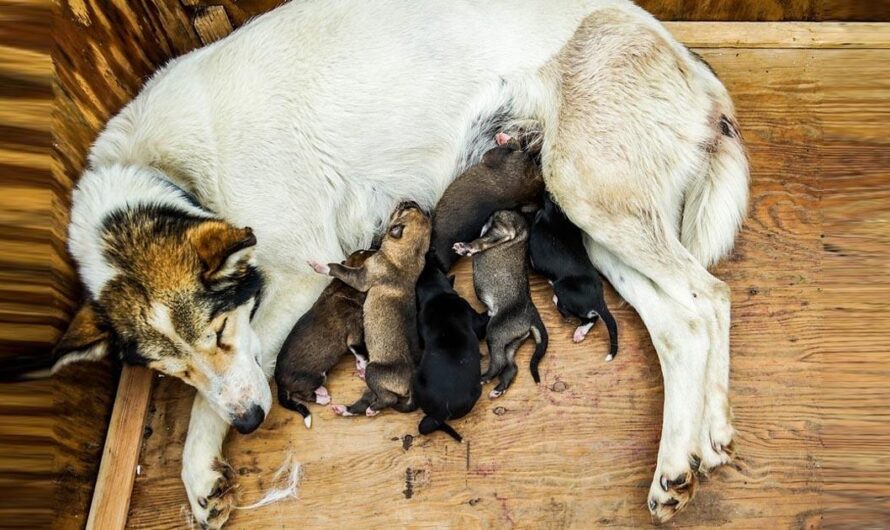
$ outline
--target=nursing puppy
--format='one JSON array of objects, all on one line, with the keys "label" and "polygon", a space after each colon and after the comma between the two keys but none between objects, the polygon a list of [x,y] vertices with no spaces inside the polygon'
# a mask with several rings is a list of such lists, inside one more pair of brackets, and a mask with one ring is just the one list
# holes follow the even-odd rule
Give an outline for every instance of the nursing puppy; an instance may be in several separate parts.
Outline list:
[{"label": "nursing puppy", "polygon": [[361,398],[351,406],[335,405],[331,408],[338,414],[346,416],[364,413],[371,417],[390,406],[405,413],[416,409],[412,395],[412,382],[414,367],[420,356],[417,334],[415,284],[425,264],[424,256],[428,249],[431,226],[429,217],[412,201],[400,205],[393,213],[379,250],[359,267],[351,267],[335,263],[325,265],[312,261],[308,263],[317,272],[330,275],[359,291],[367,293],[363,309],[364,336],[369,358],[365,379],[368,387]]},{"label": "nursing puppy", "polygon": [[[323,405],[330,403],[331,397],[324,385],[328,371],[335,366],[342,355],[351,352],[356,356],[357,369],[362,376],[367,361],[362,324],[362,307],[367,296],[335,278],[324,290],[310,310],[301,317],[291,330],[278,355],[275,371],[275,379],[278,391],[278,399],[281,405],[302,415],[307,428],[311,427],[311,416],[309,410],[302,402],[313,402]],[[360,267],[374,252],[369,250],[359,250],[350,255],[344,263],[347,267]]]},{"label": "nursing puppy", "polygon": [[498,376],[500,381],[488,396],[495,398],[503,394],[513,381],[517,371],[514,359],[516,350],[531,334],[537,344],[530,363],[530,369],[535,383],[540,381],[538,366],[547,349],[548,335],[540,316],[531,299],[528,278],[527,246],[529,233],[527,220],[519,213],[508,210],[502,210],[495,213],[483,229],[481,237],[469,243],[458,242],[452,247],[458,255],[473,256],[473,274],[475,291],[478,297],[486,306],[491,317],[486,331],[490,357],[489,369],[482,377],[483,384]]},{"label": "nursing puppy", "polygon": [[610,346],[606,361],[611,361],[618,352],[618,333],[616,323],[605,303],[602,282],[599,273],[592,264],[587,254],[580,229],[571,222],[550,196],[546,193],[543,208],[536,213],[532,226],[529,242],[529,255],[532,268],[549,280],[554,292],[553,300],[562,317],[580,319],[580,324],[574,332],[573,339],[575,343],[580,343],[601,316],[609,332]]},{"label": "nursing puppy", "polygon": [[415,374],[414,385],[414,399],[426,415],[419,424],[419,432],[426,435],[439,429],[458,441],[462,441],[461,436],[447,424],[448,420],[460,418],[469,413],[481,394],[481,377],[479,340],[484,337],[489,318],[485,313],[477,314],[471,307],[453,288],[454,277],[448,278],[435,264],[428,262],[417,283],[418,332],[423,350],[423,356]]},{"label": "nursing puppy", "polygon": [[493,213],[499,210],[513,209],[525,204],[539,203],[544,190],[542,174],[538,160],[539,150],[527,143],[528,135],[521,140],[500,132],[496,137],[497,147],[491,149],[484,154],[481,162],[467,169],[450,184],[436,205],[432,218],[431,252],[446,272],[458,258],[451,250],[454,243],[468,240],[476,236]]}]

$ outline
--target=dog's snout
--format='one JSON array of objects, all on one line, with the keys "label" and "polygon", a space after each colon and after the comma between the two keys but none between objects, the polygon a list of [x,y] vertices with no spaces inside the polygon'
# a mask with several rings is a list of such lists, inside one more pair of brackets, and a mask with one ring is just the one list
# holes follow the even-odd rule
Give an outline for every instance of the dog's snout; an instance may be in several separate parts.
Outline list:
[{"label": "dog's snout", "polygon": [[258,405],[254,405],[249,408],[247,412],[234,418],[231,425],[241,434],[248,434],[256,430],[265,418],[265,411]]}]

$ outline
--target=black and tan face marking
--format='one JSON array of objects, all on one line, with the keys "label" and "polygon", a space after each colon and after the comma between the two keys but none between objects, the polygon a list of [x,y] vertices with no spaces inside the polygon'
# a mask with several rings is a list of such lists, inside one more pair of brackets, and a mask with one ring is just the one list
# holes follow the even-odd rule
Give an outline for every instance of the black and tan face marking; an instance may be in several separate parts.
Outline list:
[{"label": "black and tan face marking", "polygon": [[[107,341],[109,348],[125,362],[147,366],[182,380],[198,389],[224,415],[234,420],[260,402],[265,411],[271,402],[268,386],[257,358],[259,343],[250,325],[250,317],[262,287],[262,276],[252,261],[256,239],[250,228],[236,228],[220,220],[194,217],[170,207],[140,207],[116,212],[105,219],[102,231],[104,257],[117,274],[107,283],[92,306],[94,327]],[[90,326],[80,326],[79,335],[90,335]],[[85,339],[73,342],[86,344]]]}]

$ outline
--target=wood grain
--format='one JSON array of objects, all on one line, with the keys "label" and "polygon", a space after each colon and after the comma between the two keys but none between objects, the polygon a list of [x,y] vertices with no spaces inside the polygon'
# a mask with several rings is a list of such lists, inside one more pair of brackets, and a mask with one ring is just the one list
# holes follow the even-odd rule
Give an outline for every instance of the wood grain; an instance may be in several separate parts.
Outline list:
[{"label": "wood grain", "polygon": [[[879,450],[887,445],[886,380],[890,366],[886,353],[886,285],[876,281],[874,292],[860,299],[855,283],[886,269],[886,150],[885,115],[874,110],[887,102],[887,50],[822,49],[841,42],[834,27],[826,27],[826,42],[791,46],[771,28],[764,32],[779,48],[736,47],[753,33],[734,34],[735,23],[722,27],[728,47],[719,47],[717,27],[677,25],[684,35],[708,34],[698,51],[715,67],[733,94],[752,162],[752,210],[734,253],[716,270],[733,288],[732,390],[739,457],[735,465],[716,472],[702,487],[693,505],[667,527],[775,528],[866,527],[887,521],[888,474]],[[304,464],[299,499],[233,515],[230,528],[285,527],[542,527],[546,528],[633,527],[649,525],[644,502],[654,464],[660,425],[661,382],[657,362],[642,323],[627,306],[615,310],[622,331],[621,352],[610,365],[601,361],[607,342],[600,328],[581,346],[571,344],[570,331],[551,307],[547,285],[535,277],[532,292],[552,335],[551,348],[542,365],[542,384],[536,387],[524,371],[506,397],[494,402],[483,399],[471,415],[455,424],[469,442],[460,446],[442,436],[416,437],[417,416],[389,413],[374,419],[341,419],[316,406],[313,430],[304,430],[300,418],[276,406],[262,428],[251,436],[232,435],[226,451],[239,476],[241,504],[253,502],[274,484],[269,479],[291,452]],[[177,528],[188,523],[189,512],[177,473],[192,392],[178,381],[162,379],[157,384],[129,521],[129,528]],[[332,372],[329,387],[337,402],[353,398],[361,389],[347,358]],[[472,298],[468,263],[459,263],[457,288]],[[838,317],[826,290],[844,299],[850,317]],[[863,220],[847,225],[842,220],[851,207]],[[802,26],[791,31],[818,37],[819,27]],[[837,253],[850,253],[855,260],[833,265]],[[853,81],[845,76],[850,66],[865,74]],[[864,26],[862,42],[867,41],[877,28]],[[829,235],[836,224],[853,235]],[[529,346],[519,352],[520,364],[528,362]],[[881,49],[888,43],[877,40],[864,47]]]},{"label": "wood grain", "polygon": [[137,472],[137,464],[140,448],[138,441],[142,438],[150,397],[151,383],[155,373],[144,367],[129,366],[124,368],[121,375],[112,415],[109,424],[100,467],[98,472],[86,526],[86,530],[104,530],[123,529],[126,524],[130,502],[130,495]]}]

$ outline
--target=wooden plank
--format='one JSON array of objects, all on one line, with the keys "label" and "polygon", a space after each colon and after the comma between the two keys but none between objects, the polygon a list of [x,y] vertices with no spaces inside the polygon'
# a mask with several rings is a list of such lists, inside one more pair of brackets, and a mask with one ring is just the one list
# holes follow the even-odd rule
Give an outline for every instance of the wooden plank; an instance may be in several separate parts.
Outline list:
[{"label": "wooden plank", "polygon": [[137,472],[136,468],[151,394],[153,371],[143,367],[129,366],[123,369],[107,435],[86,526],[86,530],[109,530],[125,528],[130,502],[130,495]]},{"label": "wooden plank", "polygon": [[814,23],[769,22],[759,23],[749,22],[664,22],[666,26],[676,38],[691,48],[772,48],[847,49],[890,49],[890,23],[838,23],[832,22]]}]

